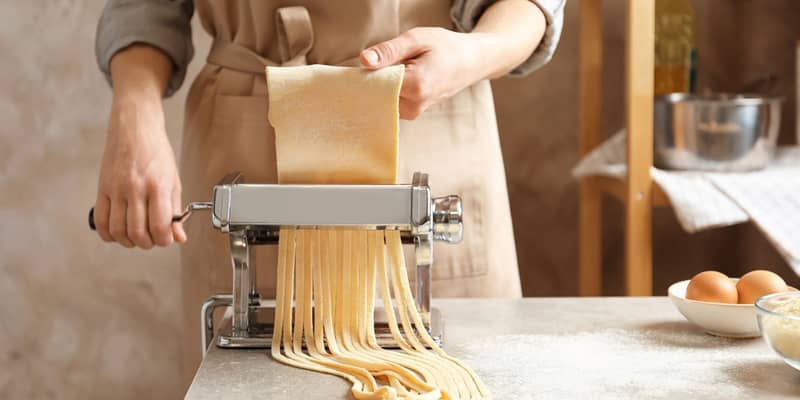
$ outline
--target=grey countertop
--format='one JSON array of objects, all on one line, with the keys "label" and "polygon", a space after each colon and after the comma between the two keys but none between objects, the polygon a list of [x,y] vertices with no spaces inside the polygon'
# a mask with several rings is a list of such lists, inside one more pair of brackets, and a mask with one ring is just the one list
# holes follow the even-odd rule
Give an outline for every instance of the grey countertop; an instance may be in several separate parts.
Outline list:
[{"label": "grey countertop", "polygon": [[[624,399],[677,399],[688,398],[721,399],[747,398],[758,399],[800,399],[800,373],[787,365],[759,339],[737,340],[712,337],[686,322],[665,297],[647,298],[532,298],[512,300],[494,299],[434,299],[434,306],[441,310],[445,319],[445,350],[470,364],[493,392],[494,399],[569,399],[573,398]],[[339,378],[288,367],[273,361],[265,350],[230,350],[213,347],[207,354],[187,394],[188,399],[350,399],[349,384]]]}]

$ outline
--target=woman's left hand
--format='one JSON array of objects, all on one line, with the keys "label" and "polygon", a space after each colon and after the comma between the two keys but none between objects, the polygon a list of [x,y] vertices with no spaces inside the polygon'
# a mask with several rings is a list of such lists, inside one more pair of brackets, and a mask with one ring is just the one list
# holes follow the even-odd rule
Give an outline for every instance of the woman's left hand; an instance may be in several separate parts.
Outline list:
[{"label": "woman's left hand", "polygon": [[490,60],[482,59],[483,51],[492,40],[491,35],[482,33],[460,33],[441,28],[425,27],[411,29],[395,38],[375,45],[361,52],[360,57],[362,67],[370,69],[376,69],[396,64],[405,64],[405,72],[400,95],[399,109],[401,118],[413,120],[432,105],[455,94],[466,87],[487,77],[491,72],[488,68]]}]

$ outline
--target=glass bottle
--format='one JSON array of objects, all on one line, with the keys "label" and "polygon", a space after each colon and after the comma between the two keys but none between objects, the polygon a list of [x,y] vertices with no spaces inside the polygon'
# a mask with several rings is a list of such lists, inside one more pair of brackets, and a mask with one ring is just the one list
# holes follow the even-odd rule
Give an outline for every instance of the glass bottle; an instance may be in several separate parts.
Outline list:
[{"label": "glass bottle", "polygon": [[655,49],[654,94],[658,95],[675,92],[694,92],[696,62],[695,31],[695,13],[688,0],[655,0]]}]

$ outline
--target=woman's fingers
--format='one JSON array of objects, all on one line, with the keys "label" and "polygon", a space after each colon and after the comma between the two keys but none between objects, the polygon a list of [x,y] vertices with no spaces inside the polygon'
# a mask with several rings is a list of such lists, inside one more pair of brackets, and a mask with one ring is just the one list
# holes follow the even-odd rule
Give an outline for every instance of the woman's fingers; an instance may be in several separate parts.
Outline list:
[{"label": "woman's fingers", "polygon": [[137,246],[144,249],[149,249],[153,247],[153,242],[147,224],[147,207],[145,199],[142,196],[128,200],[127,209],[127,237]]},{"label": "woman's fingers", "polygon": [[442,60],[449,58],[448,54],[436,48],[446,48],[450,33],[438,28],[414,28],[390,40],[375,45],[363,51],[360,55],[360,60],[363,67],[370,69],[376,69],[400,63],[405,64],[405,70],[400,95],[399,111],[401,119],[412,120],[420,116],[428,106],[437,102],[452,93],[442,87],[442,81],[457,79]]},{"label": "woman's fingers", "polygon": [[125,247],[130,248],[135,247],[127,235],[127,202],[122,198],[116,198],[111,201],[111,204],[109,216],[109,232],[114,241]]},{"label": "woman's fingers", "polygon": [[417,118],[425,111],[426,107],[422,103],[404,98],[400,98],[399,103],[399,112],[400,118],[407,120],[413,120]]},{"label": "woman's fingers", "polygon": [[420,68],[418,64],[408,64],[406,68],[400,92],[399,108],[400,118],[408,120],[413,120],[420,116],[425,110],[429,104],[430,86],[425,80],[419,70]]},{"label": "woman's fingers", "polygon": [[95,205],[94,218],[96,229],[103,240],[109,242],[115,241],[127,248],[138,247],[144,249],[149,249],[155,246],[168,246],[175,241],[182,243],[186,241],[186,235],[181,223],[172,223],[172,217],[181,213],[180,207],[180,189],[164,189],[152,188],[146,198],[144,194],[133,195],[127,200],[121,195],[117,201],[110,201],[106,195],[99,195]]},{"label": "woman's fingers", "polygon": [[360,55],[360,60],[363,67],[370,69],[376,69],[400,63],[407,59],[415,57],[425,51],[424,40],[419,36],[424,36],[417,30],[412,29],[390,40],[375,45],[362,51]]},{"label": "woman's fingers", "polygon": [[[180,215],[182,212],[182,208],[181,191],[180,186],[176,186],[173,190],[171,196],[173,214]],[[182,222],[176,222],[171,225],[174,239],[176,241],[179,243],[185,243],[187,240],[187,236]]]},{"label": "woman's fingers", "polygon": [[410,30],[393,39],[377,44],[363,51],[360,56],[362,66],[370,70],[401,63],[406,65],[400,95],[400,117],[404,119],[416,119],[430,106],[450,97],[487,76],[485,69],[480,67],[483,61],[479,51],[488,43],[483,36],[473,36],[469,34],[454,32],[443,28],[419,27]]},{"label": "woman's fingers", "polygon": [[113,242],[114,240],[109,231],[109,223],[110,201],[106,195],[98,193],[98,194],[93,213],[93,218],[96,231],[103,241],[108,242]]},{"label": "woman's fingers", "polygon": [[429,95],[430,89],[422,76],[418,71],[419,67],[414,64],[406,66],[399,97],[414,100],[420,100],[424,99]]},{"label": "woman's fingers", "polygon": [[172,208],[172,200],[169,191],[165,190],[154,190],[151,194],[148,200],[148,217],[150,237],[155,244],[163,247],[172,244],[173,238],[171,223],[173,211]]}]

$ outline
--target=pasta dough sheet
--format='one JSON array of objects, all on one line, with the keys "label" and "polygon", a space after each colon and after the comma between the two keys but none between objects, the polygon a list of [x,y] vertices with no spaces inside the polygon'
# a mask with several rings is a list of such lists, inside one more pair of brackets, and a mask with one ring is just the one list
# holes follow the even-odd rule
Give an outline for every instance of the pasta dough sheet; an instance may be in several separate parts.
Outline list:
[{"label": "pasta dough sheet", "polygon": [[[295,367],[338,376],[351,382],[351,393],[358,400],[387,399],[476,399],[489,397],[489,392],[471,369],[439,348],[427,332],[411,292],[399,231],[301,230],[285,228],[280,231],[277,278],[276,312],[271,355],[278,361]],[[267,67],[267,76],[270,100],[269,118],[276,131],[277,157],[279,181],[283,183],[353,184],[358,183],[383,184],[396,183],[398,162],[398,94],[402,81],[403,65],[372,72],[347,67],[305,66],[301,67]],[[393,338],[400,347],[399,351],[384,350],[377,345],[373,321],[376,291],[380,294]]]},{"label": "pasta dough sheet", "polygon": [[317,65],[297,67],[267,67],[269,102],[269,121],[275,129],[277,164],[280,182],[287,183],[374,184],[395,182],[398,166],[398,135],[399,113],[397,102],[404,69],[402,65],[394,66],[371,72],[359,68]]}]

